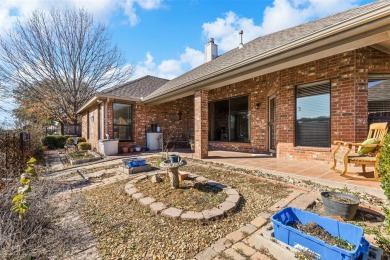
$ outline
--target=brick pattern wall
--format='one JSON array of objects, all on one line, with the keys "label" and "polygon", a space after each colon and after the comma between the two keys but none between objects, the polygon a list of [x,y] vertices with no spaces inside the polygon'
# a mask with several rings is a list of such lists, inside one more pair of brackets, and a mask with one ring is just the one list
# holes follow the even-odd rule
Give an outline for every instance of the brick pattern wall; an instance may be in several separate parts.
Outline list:
[{"label": "brick pattern wall", "polygon": [[[145,145],[145,125],[148,129],[152,123],[157,123],[164,132],[171,128],[174,124],[174,134],[177,140],[188,139],[188,136],[195,137],[195,156],[202,158],[207,156],[208,149],[215,149],[262,153],[268,152],[268,119],[269,109],[268,100],[271,95],[275,95],[276,109],[276,132],[277,154],[278,158],[295,159],[326,160],[331,159],[331,148],[295,147],[295,89],[297,85],[326,80],[331,80],[331,141],[340,140],[358,142],[366,138],[368,126],[367,119],[367,90],[368,74],[381,73],[390,73],[390,55],[369,47],[347,52],[318,60],[291,68],[249,79],[209,91],[205,90],[197,91],[195,95],[167,103],[155,106],[146,106],[142,104],[134,104],[133,110],[134,126],[133,132],[134,140],[130,143],[120,143],[120,145]],[[208,102],[225,99],[249,94],[250,128],[250,143],[214,142],[208,142]],[[113,136],[112,119],[112,99],[107,106],[108,125],[107,130],[111,137]],[[97,127],[90,121],[91,134],[90,139],[93,146],[97,147],[97,141],[92,141],[95,137],[91,132]],[[86,115],[82,116],[82,126],[83,136],[86,136]],[[179,110],[183,119],[179,120]],[[258,109],[255,104],[259,104]],[[89,111],[95,113],[93,109]]]},{"label": "brick pattern wall", "polygon": [[[209,91],[209,101],[215,101],[243,95],[250,95],[250,102],[249,107],[251,115],[250,130],[251,141],[249,146],[244,143],[210,142],[210,149],[232,150],[246,152],[268,152],[268,115],[269,111],[268,102],[269,96],[275,94],[276,110],[276,132],[277,154],[278,158],[295,159],[327,160],[331,158],[331,148],[295,147],[295,89],[297,85],[326,80],[331,80],[331,141],[340,140],[356,142],[366,139],[368,126],[367,119],[367,75],[373,73],[390,73],[390,55],[368,47],[318,60],[295,67],[264,75]],[[260,108],[256,110],[256,104],[260,104]]]},{"label": "brick pattern wall", "polygon": [[[155,106],[146,106],[142,104],[138,104],[132,103],[133,107],[133,141],[129,142],[119,142],[119,152],[121,152],[123,146],[133,146],[138,145],[145,147],[146,143],[145,132],[145,125],[147,131],[150,131],[150,124],[158,124],[164,134],[168,134],[170,131],[175,140],[184,141],[194,137],[194,97],[191,96],[171,102]],[[108,133],[111,139],[114,135],[113,130],[113,104],[115,100],[111,99],[107,102],[103,102],[101,108],[101,125],[103,123],[101,137],[106,138],[105,134]],[[98,112],[97,105],[89,109],[90,115],[94,114],[95,121],[90,123],[90,136],[89,140],[93,148],[98,149],[97,110]],[[87,115],[86,113],[82,115],[82,134],[85,138],[87,135]],[[105,118],[105,114],[104,110],[107,106],[107,125],[104,125]],[[181,112],[181,120],[179,120],[179,112]]]},{"label": "brick pattern wall", "polygon": [[194,104],[195,118],[194,122],[195,128],[195,158],[206,158],[208,155],[208,125],[209,121],[208,114],[208,90],[200,90],[195,92],[194,99]]}]

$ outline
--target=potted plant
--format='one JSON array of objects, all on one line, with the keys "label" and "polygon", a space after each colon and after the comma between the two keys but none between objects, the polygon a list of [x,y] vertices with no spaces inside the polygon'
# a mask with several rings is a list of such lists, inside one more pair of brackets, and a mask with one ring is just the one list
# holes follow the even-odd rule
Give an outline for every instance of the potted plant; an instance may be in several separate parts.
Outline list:
[{"label": "potted plant", "polygon": [[360,200],[354,196],[346,194],[339,192],[321,192],[321,195],[325,210],[328,214],[332,215],[341,216],[345,220],[352,220],[359,206]]},{"label": "potted plant", "polygon": [[129,151],[129,147],[127,146],[123,146],[122,149],[123,154],[124,153],[128,153]]}]

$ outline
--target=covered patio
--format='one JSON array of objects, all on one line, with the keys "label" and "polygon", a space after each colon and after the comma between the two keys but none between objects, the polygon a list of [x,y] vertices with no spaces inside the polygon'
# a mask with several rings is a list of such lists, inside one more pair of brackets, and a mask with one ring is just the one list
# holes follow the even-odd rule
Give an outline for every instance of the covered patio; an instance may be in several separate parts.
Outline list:
[{"label": "covered patio", "polygon": [[[203,161],[223,164],[229,166],[250,170],[257,170],[280,177],[289,177],[305,181],[309,181],[334,188],[342,188],[346,187],[352,191],[360,192],[364,192],[381,198],[385,198],[383,191],[380,186],[381,185],[380,181],[368,181],[356,180],[341,176],[340,174],[330,170],[330,162],[314,161],[296,161],[284,159],[281,159],[266,155],[255,157],[251,154],[247,153],[228,151],[208,151],[208,158],[202,159]],[[191,157],[191,153],[189,150],[179,149],[175,151],[184,157]],[[361,171],[361,167],[351,167],[352,170]],[[367,168],[367,172],[373,169]]]}]

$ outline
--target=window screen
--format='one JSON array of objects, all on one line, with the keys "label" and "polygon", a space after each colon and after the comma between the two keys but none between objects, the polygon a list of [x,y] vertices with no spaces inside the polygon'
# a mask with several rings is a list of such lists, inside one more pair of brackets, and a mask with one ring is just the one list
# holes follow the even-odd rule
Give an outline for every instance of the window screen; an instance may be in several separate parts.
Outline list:
[{"label": "window screen", "polygon": [[322,147],[330,147],[330,82],[328,81],[299,86],[296,89],[296,145],[299,146]]}]

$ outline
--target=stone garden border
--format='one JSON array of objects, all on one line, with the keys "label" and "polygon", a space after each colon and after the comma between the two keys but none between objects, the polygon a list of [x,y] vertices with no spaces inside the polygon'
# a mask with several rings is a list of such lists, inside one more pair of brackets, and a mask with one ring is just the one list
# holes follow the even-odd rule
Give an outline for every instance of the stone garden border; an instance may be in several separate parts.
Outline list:
[{"label": "stone garden border", "polygon": [[86,151],[94,157],[92,157],[81,159],[74,159],[68,154],[66,154],[66,156],[71,165],[77,165],[86,163],[90,162],[94,162],[102,159],[102,157],[98,154],[95,152],[91,150],[88,150]]},{"label": "stone garden border", "polygon": [[[156,199],[152,197],[146,197],[141,193],[137,189],[134,185],[141,180],[160,173],[146,173],[148,174],[143,174],[126,184],[125,188],[125,192],[134,199],[135,199],[141,204],[149,207],[152,212],[167,217],[184,220],[188,220],[207,221],[223,217],[227,213],[233,211],[238,205],[241,198],[240,194],[235,189],[220,183],[192,173],[186,173],[190,179],[194,179],[195,182],[197,182],[208,185],[221,188],[228,196],[225,201],[213,208],[204,210],[200,212],[196,211],[186,211],[173,207],[168,207],[161,202],[156,201]],[[182,175],[185,172],[181,172]]]}]

